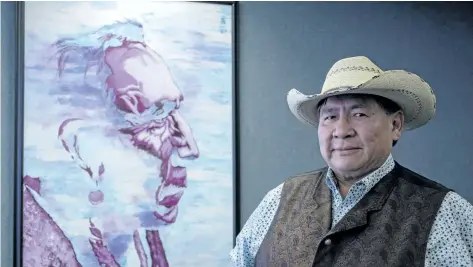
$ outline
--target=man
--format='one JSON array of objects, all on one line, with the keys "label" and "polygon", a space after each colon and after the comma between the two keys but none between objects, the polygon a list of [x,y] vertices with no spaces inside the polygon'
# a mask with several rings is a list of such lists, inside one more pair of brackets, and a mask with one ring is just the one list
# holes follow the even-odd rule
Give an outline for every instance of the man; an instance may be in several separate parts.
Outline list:
[{"label": "man", "polygon": [[383,71],[366,57],[351,57],[336,62],[327,75],[321,94],[307,96],[294,89],[289,92],[287,98],[290,110],[301,121],[309,125],[317,126],[320,151],[328,167],[292,177],[268,193],[251,216],[236,239],[236,245],[230,254],[235,266],[292,266],[297,267],[328,266],[473,266],[473,206],[455,192],[404,167],[394,161],[390,151],[400,138],[403,131],[415,129],[427,123],[434,116],[436,99],[429,85],[417,75],[404,71]]}]

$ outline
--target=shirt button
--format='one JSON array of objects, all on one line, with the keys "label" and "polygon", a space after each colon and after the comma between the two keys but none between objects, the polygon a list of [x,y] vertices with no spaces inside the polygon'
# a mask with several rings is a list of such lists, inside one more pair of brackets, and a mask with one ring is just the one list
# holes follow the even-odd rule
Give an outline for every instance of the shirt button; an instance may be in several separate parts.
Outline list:
[{"label": "shirt button", "polygon": [[324,242],[324,243],[326,246],[330,246],[332,243],[331,239],[326,239]]}]

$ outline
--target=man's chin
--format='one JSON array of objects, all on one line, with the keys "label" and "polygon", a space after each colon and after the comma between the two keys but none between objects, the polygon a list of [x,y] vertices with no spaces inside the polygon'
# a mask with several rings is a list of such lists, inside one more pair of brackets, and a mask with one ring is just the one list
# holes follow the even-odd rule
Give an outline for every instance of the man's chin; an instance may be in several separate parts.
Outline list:
[{"label": "man's chin", "polygon": [[338,172],[342,172],[347,173],[354,172],[358,171],[361,167],[360,157],[358,156],[359,157],[347,158],[332,158],[331,167],[333,169],[337,171]]}]

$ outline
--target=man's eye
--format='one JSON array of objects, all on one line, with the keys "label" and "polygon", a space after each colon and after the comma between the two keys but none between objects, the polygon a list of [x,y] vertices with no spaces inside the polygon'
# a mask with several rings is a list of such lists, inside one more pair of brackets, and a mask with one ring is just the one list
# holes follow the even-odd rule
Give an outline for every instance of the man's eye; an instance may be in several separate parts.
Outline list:
[{"label": "man's eye", "polygon": [[335,116],[327,116],[323,119],[326,120],[324,121],[331,120],[335,119]]},{"label": "man's eye", "polygon": [[357,117],[365,117],[366,115],[362,113],[355,113],[354,116]]}]

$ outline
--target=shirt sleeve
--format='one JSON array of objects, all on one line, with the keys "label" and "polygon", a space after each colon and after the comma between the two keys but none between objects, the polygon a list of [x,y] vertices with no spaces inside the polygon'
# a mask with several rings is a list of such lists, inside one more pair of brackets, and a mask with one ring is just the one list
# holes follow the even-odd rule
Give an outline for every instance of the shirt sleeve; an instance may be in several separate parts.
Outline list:
[{"label": "shirt sleeve", "polygon": [[468,267],[473,266],[473,205],[456,193],[450,191],[446,196],[439,210],[432,228],[427,247],[425,263],[425,267],[436,267],[445,266]]},{"label": "shirt sleeve", "polygon": [[230,253],[231,259],[235,267],[253,267],[254,265],[256,254],[268,230],[279,205],[281,191],[284,184],[280,184],[279,186],[268,192],[258,206],[253,212],[236,238],[236,244]]}]

